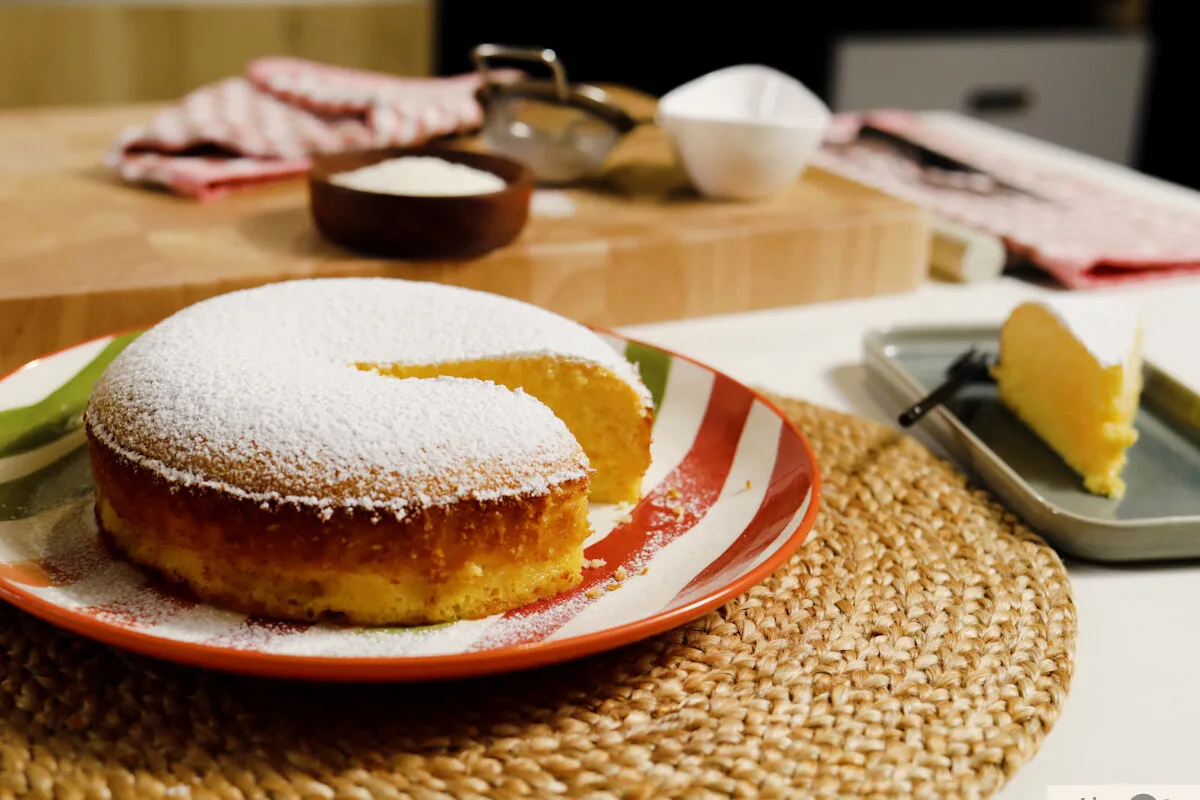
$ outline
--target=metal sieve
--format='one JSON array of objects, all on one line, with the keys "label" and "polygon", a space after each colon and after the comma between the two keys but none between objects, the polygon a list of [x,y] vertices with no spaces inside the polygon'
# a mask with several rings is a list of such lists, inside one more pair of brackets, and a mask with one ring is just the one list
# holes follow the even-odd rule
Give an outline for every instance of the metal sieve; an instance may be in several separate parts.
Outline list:
[{"label": "metal sieve", "polygon": [[[595,173],[618,141],[639,124],[611,100],[607,93],[595,86],[569,83],[563,65],[552,50],[517,48],[483,43],[471,53],[483,80],[477,96],[485,114],[480,139],[486,148],[526,164],[541,184],[563,184],[577,181]],[[494,80],[489,68],[492,61],[503,60],[537,62],[549,70],[550,78],[502,82]]]}]

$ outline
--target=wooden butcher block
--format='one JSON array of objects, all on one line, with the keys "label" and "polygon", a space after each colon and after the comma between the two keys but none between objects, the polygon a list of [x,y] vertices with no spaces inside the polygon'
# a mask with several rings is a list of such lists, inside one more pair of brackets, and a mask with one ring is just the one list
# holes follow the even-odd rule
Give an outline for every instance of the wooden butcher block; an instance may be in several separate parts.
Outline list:
[{"label": "wooden butcher block", "polygon": [[902,201],[814,169],[779,197],[754,204],[703,201],[691,192],[662,131],[652,126],[639,127],[618,146],[602,175],[588,187],[537,192],[531,221],[515,244],[471,261],[426,263],[381,260],[346,251],[320,238],[310,219],[305,179],[297,178],[244,189],[231,196],[203,202],[121,184],[102,166],[102,156],[122,127],[146,120],[156,110],[152,105],[0,112],[0,374],[42,354],[93,336],[152,323],[193,302],[231,290],[290,278],[320,276],[389,276],[445,282],[514,296],[588,323],[615,326],[904,291],[919,285],[928,269],[931,224],[923,211]]}]

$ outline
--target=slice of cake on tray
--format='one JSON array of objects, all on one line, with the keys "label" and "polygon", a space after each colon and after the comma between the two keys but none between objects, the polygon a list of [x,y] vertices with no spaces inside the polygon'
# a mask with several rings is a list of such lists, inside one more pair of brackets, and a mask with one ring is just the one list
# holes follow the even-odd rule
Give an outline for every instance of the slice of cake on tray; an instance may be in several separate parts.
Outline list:
[{"label": "slice of cake on tray", "polygon": [[1023,303],[1015,308],[1001,328],[999,362],[993,370],[1001,401],[1082,477],[1086,491],[1119,500],[1126,490],[1121,475],[1126,462],[1126,451],[1138,438],[1134,426],[1142,385],[1142,326],[1138,307],[1116,300],[1075,296]]}]

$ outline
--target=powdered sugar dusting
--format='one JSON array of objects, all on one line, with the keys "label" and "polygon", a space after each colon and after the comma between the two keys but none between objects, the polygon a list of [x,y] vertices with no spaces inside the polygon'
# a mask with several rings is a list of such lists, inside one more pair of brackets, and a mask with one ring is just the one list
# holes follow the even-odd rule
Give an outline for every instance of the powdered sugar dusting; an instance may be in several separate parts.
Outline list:
[{"label": "powdered sugar dusting", "polygon": [[285,282],[223,295],[186,308],[143,334],[115,359],[96,386],[86,414],[93,433],[116,451],[180,484],[214,487],[261,502],[361,508],[402,515],[412,508],[457,501],[543,493],[559,483],[584,477],[586,457],[563,423],[535,398],[488,382],[451,378],[397,380],[354,369],[352,363],[428,365],[463,360],[550,355],[598,364],[630,383],[649,406],[649,395],[629,363],[586,328],[542,309],[495,295],[436,284],[385,279],[320,279]]},{"label": "powdered sugar dusting", "polygon": [[324,624],[313,625],[304,631],[274,638],[265,643],[261,649],[279,655],[340,657],[413,657],[464,653],[498,617],[493,617],[430,626],[387,628],[346,628]]},{"label": "powdered sugar dusting", "polygon": [[222,638],[222,646],[234,649],[249,649],[253,639],[247,640],[245,647],[236,648],[237,637],[231,634],[240,628],[247,618],[244,614],[207,605],[197,605],[172,616],[164,622],[153,626],[151,629],[155,636],[181,642],[207,644]]},{"label": "powdered sugar dusting", "polygon": [[1060,321],[1089,351],[1104,366],[1109,367],[1128,363],[1133,353],[1141,325],[1140,312],[1136,305],[1119,299],[1082,296],[1070,296],[1034,301],[1055,315]]},{"label": "powdered sugar dusting", "polygon": [[89,497],[74,500],[64,506],[62,515],[52,522],[46,521],[47,530],[45,538],[39,544],[38,563],[52,581],[52,586],[26,588],[30,593],[43,597],[52,597],[56,605],[65,608],[84,608],[116,601],[136,591],[145,580],[141,571],[122,561],[114,560],[99,540]]},{"label": "powdered sugar dusting", "polygon": [[537,603],[524,609],[494,618],[481,637],[465,650],[476,652],[502,648],[518,643],[539,639],[548,631],[556,629],[577,615],[595,600],[595,596],[582,592],[577,589],[558,596],[548,603]]},{"label": "powdered sugar dusting", "polygon": [[158,585],[154,582],[148,582],[117,601],[105,603],[95,607],[90,611],[95,617],[124,627],[143,628],[162,623],[176,614],[196,607],[197,603],[184,595],[174,592],[168,587]]}]

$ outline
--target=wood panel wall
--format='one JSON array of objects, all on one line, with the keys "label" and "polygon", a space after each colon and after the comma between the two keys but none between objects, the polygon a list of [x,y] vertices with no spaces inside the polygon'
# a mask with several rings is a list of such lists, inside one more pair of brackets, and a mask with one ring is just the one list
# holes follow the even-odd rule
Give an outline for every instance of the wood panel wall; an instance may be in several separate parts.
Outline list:
[{"label": "wood panel wall", "polygon": [[433,68],[435,0],[376,0],[372,2],[289,2],[212,4],[179,2],[156,5],[105,0],[98,2],[0,2],[0,107],[134,102],[173,99],[204,83],[241,72],[247,61],[261,55],[292,55],[401,75],[429,75]]}]

